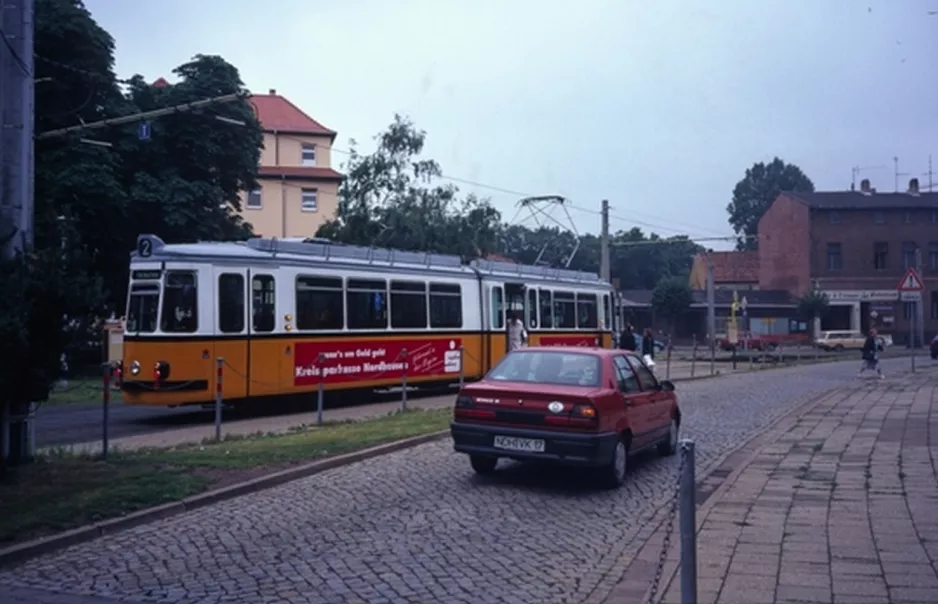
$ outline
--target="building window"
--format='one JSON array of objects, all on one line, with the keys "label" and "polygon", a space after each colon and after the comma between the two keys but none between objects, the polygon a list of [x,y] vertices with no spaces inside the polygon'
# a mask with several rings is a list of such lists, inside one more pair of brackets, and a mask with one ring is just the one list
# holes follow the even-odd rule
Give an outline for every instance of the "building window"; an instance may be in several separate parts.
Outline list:
[{"label": "building window", "polygon": [[316,149],[315,145],[309,144],[302,144],[302,166],[307,167],[316,167]]},{"label": "building window", "polygon": [[257,209],[262,207],[262,192],[259,188],[249,192],[246,199],[246,207],[248,208]]},{"label": "building window", "polygon": [[886,222],[886,218],[885,213],[881,211],[878,211],[874,213],[874,222],[877,224],[885,224]]},{"label": "building window", "polygon": [[906,211],[903,216],[903,220],[905,224],[911,224],[912,222],[912,212]]},{"label": "building window", "polygon": [[903,242],[902,247],[903,267],[907,269],[916,267],[916,254],[918,247],[916,243],[912,242]]},{"label": "building window", "polygon": [[842,270],[843,264],[842,251],[842,247],[840,243],[827,243],[827,251],[828,271],[838,271]]},{"label": "building window", "polygon": [[833,211],[829,213],[829,224],[841,224],[841,217],[839,212]]},{"label": "building window", "polygon": [[938,291],[931,291],[931,319],[938,319]]},{"label": "building window", "polygon": [[934,271],[938,271],[938,242],[933,242],[929,244],[929,266],[930,270]]},{"label": "building window", "polygon": [[302,201],[301,203],[302,211],[307,212],[316,212],[318,209],[317,189],[302,189]]},{"label": "building window", "polygon": [[888,266],[888,243],[884,242],[876,242],[874,245],[874,268],[877,270],[885,270]]}]

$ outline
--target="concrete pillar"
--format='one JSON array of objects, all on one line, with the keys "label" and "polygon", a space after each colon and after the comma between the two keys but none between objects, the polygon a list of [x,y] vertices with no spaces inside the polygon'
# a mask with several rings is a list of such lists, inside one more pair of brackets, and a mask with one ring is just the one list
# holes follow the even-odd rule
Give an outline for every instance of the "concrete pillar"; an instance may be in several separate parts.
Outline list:
[{"label": "concrete pillar", "polygon": [[851,330],[860,330],[862,325],[861,320],[861,302],[853,302],[851,309]]}]

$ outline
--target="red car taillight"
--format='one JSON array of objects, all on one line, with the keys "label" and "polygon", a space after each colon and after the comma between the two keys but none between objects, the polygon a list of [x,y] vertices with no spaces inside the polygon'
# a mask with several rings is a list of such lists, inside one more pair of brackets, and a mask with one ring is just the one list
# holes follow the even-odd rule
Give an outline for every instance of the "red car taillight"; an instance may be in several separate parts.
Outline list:
[{"label": "red car taillight", "polygon": [[580,403],[573,406],[569,413],[554,415],[549,415],[544,418],[545,423],[551,425],[559,425],[571,427],[594,428],[598,422],[598,413],[596,409],[592,404]]},{"label": "red car taillight", "polygon": [[495,410],[480,409],[476,409],[474,401],[471,396],[461,394],[456,397],[454,412],[454,419],[461,419],[494,420],[496,416]]}]

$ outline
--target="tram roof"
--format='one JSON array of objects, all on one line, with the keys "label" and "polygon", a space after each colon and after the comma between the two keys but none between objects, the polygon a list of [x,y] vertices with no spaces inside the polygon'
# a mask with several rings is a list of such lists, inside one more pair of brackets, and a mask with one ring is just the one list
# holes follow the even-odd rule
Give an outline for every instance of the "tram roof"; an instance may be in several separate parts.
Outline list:
[{"label": "tram roof", "polygon": [[554,281],[571,281],[600,287],[609,285],[593,273],[545,266],[535,266],[488,260],[473,260],[466,265],[459,256],[426,252],[403,251],[386,248],[359,246],[333,242],[319,238],[308,239],[288,238],[256,238],[239,242],[207,242],[168,244],[154,234],[141,234],[137,240],[137,250],[131,254],[133,260],[153,260],[192,258],[206,261],[240,259],[269,262],[284,262],[302,264],[312,262],[341,264],[350,267],[376,267],[453,272],[477,271],[483,275],[508,279],[530,279]]}]

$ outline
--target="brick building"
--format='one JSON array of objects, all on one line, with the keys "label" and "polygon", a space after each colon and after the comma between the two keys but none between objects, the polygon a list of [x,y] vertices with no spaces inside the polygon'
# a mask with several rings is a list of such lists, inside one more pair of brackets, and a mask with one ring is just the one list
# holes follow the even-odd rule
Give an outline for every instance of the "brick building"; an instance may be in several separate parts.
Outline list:
[{"label": "brick building", "polygon": [[911,179],[907,192],[879,193],[865,179],[858,191],[801,193],[781,193],[759,222],[759,287],[764,290],[786,290],[796,297],[816,287],[830,298],[831,310],[818,329],[868,329],[872,322],[899,342],[907,341],[913,305],[900,302],[897,286],[907,268],[914,266],[919,251],[924,284],[923,311],[926,335],[938,330],[938,193],[920,192],[917,179]]}]

